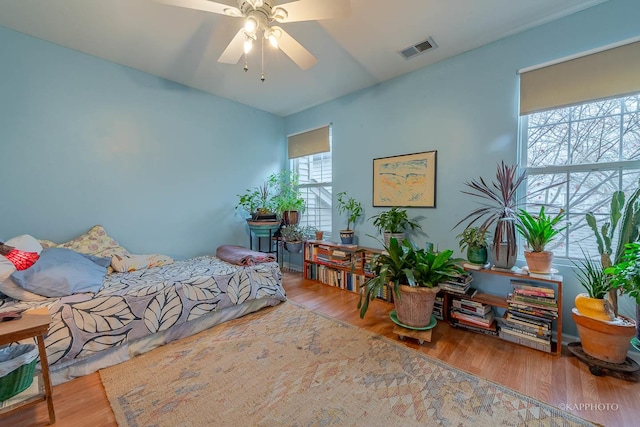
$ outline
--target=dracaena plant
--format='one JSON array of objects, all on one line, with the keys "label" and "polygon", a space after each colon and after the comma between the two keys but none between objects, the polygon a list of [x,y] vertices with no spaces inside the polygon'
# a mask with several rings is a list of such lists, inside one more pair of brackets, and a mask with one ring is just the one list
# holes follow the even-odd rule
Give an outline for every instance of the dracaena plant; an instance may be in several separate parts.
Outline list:
[{"label": "dracaena plant", "polygon": [[516,206],[516,191],[526,177],[525,172],[519,172],[517,166],[506,165],[503,160],[497,167],[496,181],[488,183],[481,177],[476,180],[469,181],[465,183],[471,190],[461,192],[480,199],[482,205],[473,211],[457,223],[454,228],[468,221],[467,228],[480,221],[479,229],[488,230],[495,225],[495,230],[493,236],[493,244],[498,252],[502,243],[507,245],[508,258],[516,257],[515,222],[517,217]]}]

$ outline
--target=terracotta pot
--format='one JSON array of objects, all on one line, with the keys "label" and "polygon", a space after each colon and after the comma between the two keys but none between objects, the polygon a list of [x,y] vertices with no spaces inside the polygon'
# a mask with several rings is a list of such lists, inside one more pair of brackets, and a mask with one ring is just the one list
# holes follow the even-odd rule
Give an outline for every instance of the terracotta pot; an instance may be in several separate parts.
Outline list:
[{"label": "terracotta pot", "polygon": [[395,298],[395,304],[397,317],[399,322],[407,326],[420,328],[428,326],[430,322],[436,295],[440,291],[440,287],[427,288],[425,287],[413,287],[402,285],[400,287],[400,298]]},{"label": "terracotta pot", "polygon": [[553,259],[553,253],[548,251],[537,252],[525,251],[524,252],[525,257],[529,271],[533,273],[537,273],[546,274],[550,272]]},{"label": "terracotta pot", "polygon": [[597,359],[616,364],[620,364],[625,362],[630,343],[630,339],[636,334],[636,323],[631,319],[620,316],[612,322],[596,320],[581,315],[576,308],[572,308],[572,316],[577,325],[582,347],[586,354]]},{"label": "terracotta pot", "polygon": [[300,219],[300,215],[298,211],[283,211],[282,216],[285,225],[293,225],[298,224]]}]

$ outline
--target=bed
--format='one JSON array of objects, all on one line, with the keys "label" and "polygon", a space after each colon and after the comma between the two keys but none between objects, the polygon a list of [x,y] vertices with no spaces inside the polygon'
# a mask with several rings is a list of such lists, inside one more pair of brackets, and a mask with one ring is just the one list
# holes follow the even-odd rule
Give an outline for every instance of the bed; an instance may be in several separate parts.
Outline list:
[{"label": "bed", "polygon": [[[46,306],[53,318],[45,343],[54,385],[121,362],[171,341],[189,336],[222,322],[280,303],[286,299],[282,283],[282,276],[277,262],[264,262],[248,266],[231,264],[213,256],[201,256],[195,258],[140,267],[126,271],[106,274],[97,292],[83,292],[57,297],[49,297],[35,301],[23,301],[8,297],[0,299],[0,312],[17,311]],[[93,251],[113,256],[113,251],[105,251],[94,245]],[[52,247],[51,242],[41,242],[46,246]]]}]

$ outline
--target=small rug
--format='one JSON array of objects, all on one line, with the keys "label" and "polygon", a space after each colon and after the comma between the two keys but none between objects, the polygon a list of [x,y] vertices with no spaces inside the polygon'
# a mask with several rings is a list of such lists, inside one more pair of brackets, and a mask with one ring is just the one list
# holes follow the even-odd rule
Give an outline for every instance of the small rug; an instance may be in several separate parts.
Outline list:
[{"label": "small rug", "polygon": [[214,327],[197,335],[171,343],[118,365],[100,371],[107,396],[120,426],[312,426],[316,425],[393,426],[436,425],[459,426],[511,426],[524,425],[547,426],[584,426],[592,424],[559,409],[452,367],[384,337],[328,317],[287,301],[279,305]]}]

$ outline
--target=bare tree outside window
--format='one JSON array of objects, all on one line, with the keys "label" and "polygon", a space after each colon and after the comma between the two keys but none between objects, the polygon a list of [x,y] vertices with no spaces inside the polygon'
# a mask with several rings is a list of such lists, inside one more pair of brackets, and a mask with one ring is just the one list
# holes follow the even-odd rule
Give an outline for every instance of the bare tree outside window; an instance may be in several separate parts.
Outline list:
[{"label": "bare tree outside window", "polygon": [[[532,213],[537,212],[539,204],[552,205],[556,210],[564,209],[567,214],[568,228],[550,249],[558,257],[583,258],[583,251],[591,256],[599,255],[593,232],[586,223],[585,216],[586,212],[593,212],[600,223],[608,218],[611,196],[614,191],[621,190],[628,194],[637,187],[640,176],[640,93],[628,96],[597,101],[530,114],[521,118],[522,140],[522,165],[527,169],[526,202]],[[565,183],[543,192],[535,192],[539,188],[561,182]]]}]

